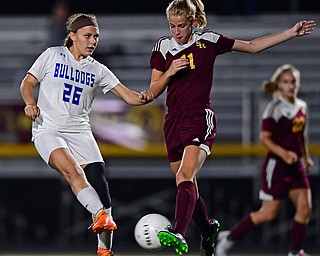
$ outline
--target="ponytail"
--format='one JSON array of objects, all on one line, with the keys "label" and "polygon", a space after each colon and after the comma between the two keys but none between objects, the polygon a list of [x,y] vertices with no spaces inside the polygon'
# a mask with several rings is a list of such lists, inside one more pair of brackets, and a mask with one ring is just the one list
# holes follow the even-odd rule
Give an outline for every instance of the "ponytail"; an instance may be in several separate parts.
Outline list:
[{"label": "ponytail", "polygon": [[201,29],[205,27],[207,25],[207,21],[206,16],[204,9],[204,5],[201,0],[189,0],[195,5],[196,9],[195,17],[197,21],[197,27]]},{"label": "ponytail", "polygon": [[262,84],[262,88],[261,88],[264,93],[269,93],[273,94],[274,92],[278,91],[278,86],[276,82],[270,81],[264,81]]}]

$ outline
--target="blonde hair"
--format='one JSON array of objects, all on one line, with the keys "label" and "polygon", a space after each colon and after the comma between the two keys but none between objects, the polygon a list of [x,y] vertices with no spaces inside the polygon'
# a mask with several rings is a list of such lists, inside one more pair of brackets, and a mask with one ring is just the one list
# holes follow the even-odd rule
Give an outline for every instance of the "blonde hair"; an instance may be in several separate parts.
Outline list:
[{"label": "blonde hair", "polygon": [[174,16],[184,16],[190,21],[191,21],[196,18],[197,22],[197,28],[201,29],[205,27],[207,25],[207,21],[206,16],[204,9],[204,5],[201,0],[173,0],[169,5],[166,10],[166,13],[168,20],[171,15]]},{"label": "blonde hair", "polygon": [[300,76],[300,71],[294,66],[290,64],[285,64],[279,67],[278,67],[274,74],[272,75],[271,80],[267,81],[264,81],[262,84],[262,91],[266,93],[270,93],[272,94],[276,93],[279,89],[278,84],[281,77],[284,73],[291,72],[295,78],[298,85],[300,85],[301,75]]},{"label": "blonde hair", "polygon": [[69,34],[71,31],[73,32],[77,32],[76,31],[72,31],[72,24],[73,26],[74,22],[84,19],[89,19],[96,20],[96,16],[92,14],[78,13],[71,15],[68,19],[66,23],[66,29],[68,33],[68,34],[64,40],[63,46],[65,46],[69,48],[73,45],[73,42],[70,37]]}]

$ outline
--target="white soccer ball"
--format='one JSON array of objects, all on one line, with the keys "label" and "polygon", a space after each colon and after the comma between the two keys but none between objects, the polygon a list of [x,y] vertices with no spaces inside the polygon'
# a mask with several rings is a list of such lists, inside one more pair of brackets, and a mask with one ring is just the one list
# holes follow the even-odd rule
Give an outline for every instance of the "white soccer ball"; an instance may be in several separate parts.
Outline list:
[{"label": "white soccer ball", "polygon": [[134,234],[135,238],[137,242],[143,249],[151,251],[156,251],[162,249],[163,247],[160,242],[157,236],[158,232],[158,231],[162,229],[168,225],[170,225],[170,221],[164,216],[160,214],[156,214],[154,213],[152,214],[148,214],[142,217],[137,223],[135,227]]}]

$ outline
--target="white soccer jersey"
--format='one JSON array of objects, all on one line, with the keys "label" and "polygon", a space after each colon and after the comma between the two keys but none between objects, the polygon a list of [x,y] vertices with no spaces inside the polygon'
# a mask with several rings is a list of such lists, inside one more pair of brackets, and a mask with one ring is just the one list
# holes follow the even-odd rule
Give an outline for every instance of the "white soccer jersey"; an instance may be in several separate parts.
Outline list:
[{"label": "white soccer jersey", "polygon": [[59,46],[61,47],[53,47],[49,48],[40,55],[34,63],[28,72],[34,76],[40,83],[39,95],[37,104],[40,109],[40,115],[33,123],[33,136],[38,131],[45,129],[69,132],[76,132],[80,131],[91,130],[89,122],[89,115],[96,92],[99,86],[105,94],[119,83],[118,78],[104,65],[89,56],[83,60],[77,61],[70,52],[67,47]]}]

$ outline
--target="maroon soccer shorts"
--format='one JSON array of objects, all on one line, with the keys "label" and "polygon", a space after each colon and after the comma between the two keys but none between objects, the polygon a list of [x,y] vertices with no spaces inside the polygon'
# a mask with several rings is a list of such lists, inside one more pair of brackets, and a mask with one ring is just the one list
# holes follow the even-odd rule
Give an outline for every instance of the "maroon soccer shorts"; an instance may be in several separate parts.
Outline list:
[{"label": "maroon soccer shorts", "polygon": [[267,200],[282,199],[288,196],[289,191],[293,189],[302,188],[310,188],[310,184],[305,170],[300,160],[294,164],[290,165],[286,164],[284,161],[277,157],[273,157],[267,156],[264,161],[262,168],[261,177],[261,183],[260,200]]},{"label": "maroon soccer shorts", "polygon": [[182,159],[183,152],[185,147],[189,145],[193,145],[201,147],[206,152],[208,156],[211,152],[211,148],[213,144],[214,139],[216,135],[217,126],[217,122],[215,114],[211,109],[197,109],[195,110],[186,110],[172,111],[167,113],[165,117],[164,128],[164,133],[168,154],[169,162],[174,162],[178,161]]}]

